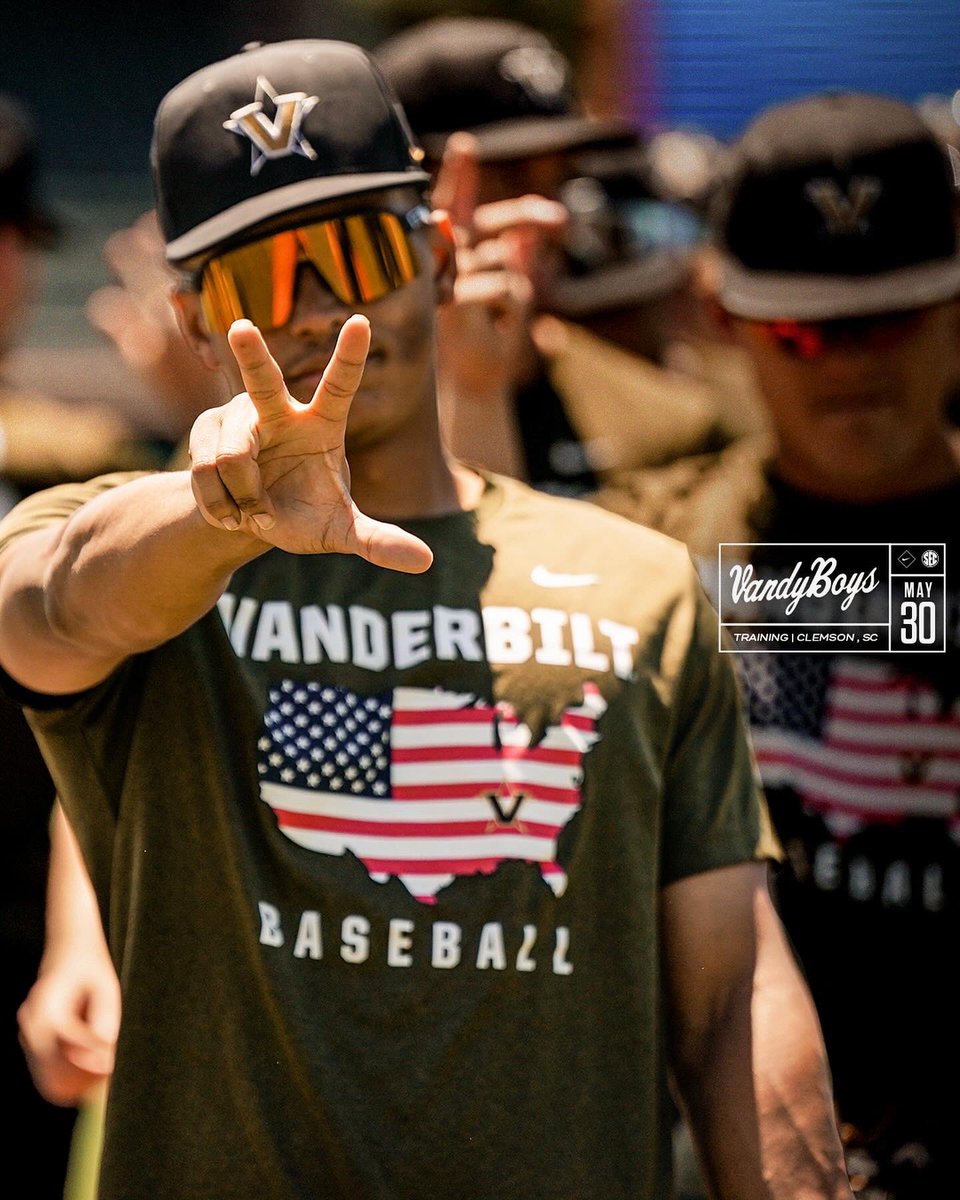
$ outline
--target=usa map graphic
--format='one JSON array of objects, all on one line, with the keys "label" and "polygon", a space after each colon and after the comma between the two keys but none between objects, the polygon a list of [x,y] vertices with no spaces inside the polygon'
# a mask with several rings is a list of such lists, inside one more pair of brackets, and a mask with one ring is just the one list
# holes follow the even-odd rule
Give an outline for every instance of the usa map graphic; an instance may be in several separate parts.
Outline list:
[{"label": "usa map graphic", "polygon": [[595,685],[585,684],[582,704],[565,709],[558,724],[549,726],[541,740],[531,745],[531,731],[508,706],[480,703],[475,696],[436,689],[398,688],[373,696],[322,683],[285,680],[270,690],[257,752],[261,797],[273,809],[282,832],[301,846],[325,855],[355,854],[376,883],[395,875],[420,903],[434,903],[437,893],[460,875],[491,874],[505,860],[519,860],[537,865],[545,881],[559,897],[567,886],[566,872],[556,860],[558,836],[581,807],[582,758],[599,738],[595,725],[607,706]]}]

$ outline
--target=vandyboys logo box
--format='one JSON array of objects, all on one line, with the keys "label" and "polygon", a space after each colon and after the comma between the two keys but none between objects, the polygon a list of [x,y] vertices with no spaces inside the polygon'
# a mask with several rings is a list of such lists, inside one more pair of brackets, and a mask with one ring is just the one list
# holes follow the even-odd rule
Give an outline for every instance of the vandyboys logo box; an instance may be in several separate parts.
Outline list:
[{"label": "vandyboys logo box", "polygon": [[942,543],[904,544],[882,543],[721,543],[718,550],[718,607],[721,628],[720,651],[742,653],[756,652],[827,653],[840,650],[891,653],[936,653],[945,651],[945,547]]}]

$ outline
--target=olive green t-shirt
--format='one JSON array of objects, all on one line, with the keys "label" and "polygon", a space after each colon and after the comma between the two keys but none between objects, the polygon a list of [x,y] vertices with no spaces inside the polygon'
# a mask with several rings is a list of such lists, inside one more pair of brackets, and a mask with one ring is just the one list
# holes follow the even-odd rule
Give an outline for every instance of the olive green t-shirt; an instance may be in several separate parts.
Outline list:
[{"label": "olive green t-shirt", "polygon": [[[101,686],[66,703],[33,698],[27,712],[89,861],[124,990],[123,1024],[107,1115],[100,1200],[493,1200],[661,1200],[669,1194],[670,1146],[657,924],[660,888],[685,876],[772,853],[727,655],[718,654],[717,624],[682,545],[591,507],[493,477],[476,511],[404,523],[434,548],[435,565],[419,577],[390,573],[351,556],[295,556],[274,550],[236,572],[218,607],[169,643],[131,659]],[[101,482],[33,497],[0,525],[0,542],[67,511]]]}]

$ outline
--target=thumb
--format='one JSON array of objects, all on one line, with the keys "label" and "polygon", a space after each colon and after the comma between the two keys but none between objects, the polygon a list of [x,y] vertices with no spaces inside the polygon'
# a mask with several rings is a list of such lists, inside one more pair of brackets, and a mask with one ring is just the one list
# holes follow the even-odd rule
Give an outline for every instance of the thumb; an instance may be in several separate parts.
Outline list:
[{"label": "thumb", "polygon": [[562,320],[546,314],[541,314],[532,322],[530,331],[533,342],[537,349],[544,358],[550,359],[562,355],[569,345],[570,339],[570,329]]},{"label": "thumb", "polygon": [[417,574],[425,572],[433,563],[433,552],[421,539],[393,524],[377,521],[355,510],[349,550],[375,565],[406,573]]},{"label": "thumb", "polygon": [[75,1069],[89,1076],[106,1078],[112,1074],[115,1063],[114,1045],[97,1042],[80,1042],[75,1040],[61,1039],[60,1050],[63,1060]]}]

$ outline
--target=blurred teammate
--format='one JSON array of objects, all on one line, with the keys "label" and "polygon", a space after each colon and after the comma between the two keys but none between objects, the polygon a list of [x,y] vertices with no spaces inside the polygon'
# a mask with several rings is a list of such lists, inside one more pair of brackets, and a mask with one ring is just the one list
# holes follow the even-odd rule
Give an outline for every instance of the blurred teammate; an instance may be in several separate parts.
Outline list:
[{"label": "blurred teammate", "polygon": [[668,1060],[718,1197],[848,1197],[817,1023],[765,891],[767,840],[731,672],[716,651],[716,626],[683,547],[613,517],[460,467],[441,448],[434,371],[434,307],[451,295],[454,252],[400,113],[367,55],[343,43],[304,41],[255,48],[188,77],[160,104],[153,153],[161,228],[183,283],[176,302],[186,338],[237,394],[193,424],[190,471],[106,479],[42,494],[15,509],[0,532],[0,659],[48,754],[96,889],[123,987],[123,1021],[107,1110],[100,1200],[151,1194],[167,1200],[400,1196],[661,1197],[669,1193]]},{"label": "blurred teammate", "polygon": [[482,205],[530,194],[555,199],[562,185],[576,173],[576,154],[601,147],[633,145],[637,137],[628,122],[614,118],[597,118],[586,112],[578,95],[571,64],[543,33],[516,21],[468,16],[433,18],[407,28],[379,45],[373,55],[402,102],[407,118],[423,149],[425,170],[435,176],[451,134],[469,130],[475,138],[481,167],[476,202]]},{"label": "blurred teammate", "polygon": [[[3,796],[0,823],[0,924],[4,967],[0,995],[3,1025],[2,1070],[7,1104],[4,1124],[8,1171],[35,1200],[61,1200],[76,1115],[76,1107],[109,1070],[109,1056],[84,1060],[91,1070],[60,1081],[40,1095],[29,1072],[19,1038],[17,1012],[37,977],[44,951],[45,924],[54,916],[46,904],[54,786],[21,711],[6,698],[0,700],[0,777]],[[0,514],[37,488],[107,469],[110,465],[133,466],[140,453],[129,430],[110,413],[69,403],[10,384],[3,377],[3,366],[21,331],[29,305],[40,289],[41,252],[54,245],[60,230],[39,198],[37,137],[29,114],[13,97],[0,97]],[[60,991],[58,1028],[84,1056],[98,1037],[97,1030],[113,1022],[112,1016],[96,1010],[104,994],[94,984]],[[59,1056],[63,1046],[47,1040],[50,1061]],[[70,889],[53,897],[66,899],[68,908],[77,897]],[[111,975],[108,961],[102,978],[109,987]]]},{"label": "blurred teammate", "polygon": [[958,932],[958,747],[958,553],[955,531],[960,485],[956,432],[944,418],[960,347],[960,264],[953,179],[944,150],[909,105],[885,97],[840,93],[773,107],[759,117],[737,143],[717,208],[718,296],[732,335],[754,362],[776,439],[770,455],[705,466],[695,487],[674,503],[668,529],[687,540],[714,574],[718,541],[782,543],[946,542],[947,652],[910,655],[743,654],[753,739],[772,812],[788,856],[776,882],[779,907],[806,972],[824,1027],[856,1194],[871,1200],[944,1197],[955,1188],[958,1060],[953,1026],[959,998],[953,961]]},{"label": "blurred teammate", "polygon": [[153,210],[142,214],[131,226],[114,231],[104,246],[103,259],[113,281],[93,292],[87,301],[86,312],[90,324],[110,340],[124,365],[143,384],[145,393],[156,406],[155,424],[174,446],[173,460],[179,467],[186,464],[184,441],[197,414],[226,400],[222,380],[205,369],[181,337],[169,298],[177,279],[165,260],[163,241]]},{"label": "blurred teammate", "polygon": [[[602,484],[610,507],[629,487],[632,471],[716,446],[752,430],[755,407],[742,385],[737,351],[687,344],[682,371],[669,362],[681,340],[692,340],[692,248],[700,233],[693,205],[667,204],[654,186],[654,165],[643,140],[626,122],[596,119],[584,111],[576,94],[571,65],[543,34],[514,21],[466,17],[432,19],[406,29],[375,52],[424,145],[439,204],[450,212],[460,245],[455,303],[443,312],[439,328],[440,386],[445,435],[455,452],[475,462],[520,476],[541,489],[575,495],[591,494]],[[656,175],[664,192],[666,169],[661,151]]]}]

